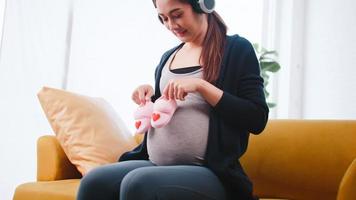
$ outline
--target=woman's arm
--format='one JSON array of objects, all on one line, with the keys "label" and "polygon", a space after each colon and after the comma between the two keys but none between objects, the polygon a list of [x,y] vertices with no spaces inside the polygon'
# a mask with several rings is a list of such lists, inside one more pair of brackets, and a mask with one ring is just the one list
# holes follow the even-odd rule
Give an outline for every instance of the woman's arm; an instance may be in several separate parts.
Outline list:
[{"label": "woman's arm", "polygon": [[210,105],[215,106],[220,99],[223,93],[223,91],[206,81],[202,79],[198,78],[180,78],[178,79],[173,79],[169,81],[163,92],[163,95],[170,99],[184,100],[186,95],[189,93],[195,92],[199,92]]},{"label": "woman's arm", "polygon": [[257,134],[263,131],[268,119],[269,110],[266,101],[263,90],[263,79],[260,75],[260,67],[253,48],[248,42],[243,57],[240,57],[239,72],[235,74],[231,73],[226,73],[228,77],[224,78],[231,80],[236,79],[236,91],[224,91],[222,96],[213,109],[217,112],[222,119],[232,125],[236,125],[249,131],[249,132]]},{"label": "woman's arm", "polygon": [[204,98],[210,105],[214,107],[220,100],[223,94],[223,91],[210,83],[202,79],[200,79],[200,82],[198,86],[197,90]]}]

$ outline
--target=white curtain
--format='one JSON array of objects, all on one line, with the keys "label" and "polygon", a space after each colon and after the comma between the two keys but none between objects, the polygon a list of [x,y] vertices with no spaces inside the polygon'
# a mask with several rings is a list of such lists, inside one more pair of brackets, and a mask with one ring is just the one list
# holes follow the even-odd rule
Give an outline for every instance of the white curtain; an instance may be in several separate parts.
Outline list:
[{"label": "white curtain", "polygon": [[5,0],[0,0],[0,50],[1,48],[2,33],[3,27],[3,23],[5,14],[4,10],[5,12]]},{"label": "white curtain", "polygon": [[268,7],[269,12],[264,12],[268,15],[263,19],[269,20],[269,23],[264,23],[265,39],[268,48],[276,49],[279,53],[279,61],[281,65],[281,69],[275,77],[274,82],[269,85],[273,86],[272,101],[277,102],[277,107],[271,110],[270,117],[279,118],[314,119],[356,119],[356,93],[351,91],[356,91],[356,80],[354,76],[356,73],[356,50],[353,45],[356,43],[356,1],[352,0],[343,0],[339,1],[329,0],[265,0],[264,5]]},{"label": "white curtain", "polygon": [[52,133],[38,102],[36,94],[43,85],[47,85],[60,88],[61,84],[64,66],[67,32],[67,21],[69,4],[69,0],[54,0],[50,1],[42,0],[7,0],[3,28],[3,38],[1,46],[0,69],[0,129],[1,133],[0,146],[1,161],[0,170],[0,189],[1,199],[7,200],[11,199],[16,185],[28,181],[33,181],[36,177],[36,140],[40,135]]},{"label": "white curtain", "polygon": [[[113,0],[87,0],[83,1],[75,0],[8,0],[6,6],[4,15],[0,6],[0,15],[4,16],[3,35],[0,58],[0,129],[1,133],[0,148],[1,159],[0,172],[0,189],[1,199],[11,199],[16,186],[21,183],[34,181],[36,177],[36,141],[39,136],[53,133],[39,105],[36,94],[45,85],[58,88],[64,87],[71,91],[87,95],[102,97],[109,101],[123,119],[130,130],[134,129],[132,114],[136,106],[131,100],[131,92],[138,85],[144,83],[153,84],[154,70],[163,52],[180,42],[159,23],[151,1]],[[262,9],[262,0],[239,1],[219,0],[216,8],[228,25],[230,34],[238,33],[253,42],[259,42],[261,37]]]}]

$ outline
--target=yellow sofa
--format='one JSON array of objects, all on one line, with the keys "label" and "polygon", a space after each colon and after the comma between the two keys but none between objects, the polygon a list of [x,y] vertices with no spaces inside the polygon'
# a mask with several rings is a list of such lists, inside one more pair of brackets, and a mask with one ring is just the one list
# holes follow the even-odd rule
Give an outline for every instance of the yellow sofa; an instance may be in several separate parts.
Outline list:
[{"label": "yellow sofa", "polygon": [[[356,200],[356,120],[270,120],[264,132],[260,135],[251,135],[248,149],[246,153],[240,160],[254,184],[255,194],[264,199],[327,200]],[[38,140],[37,159],[37,182],[25,183],[17,187],[14,196],[13,200],[74,200],[81,176],[74,166],[68,160],[59,144],[54,136],[43,136]]]}]

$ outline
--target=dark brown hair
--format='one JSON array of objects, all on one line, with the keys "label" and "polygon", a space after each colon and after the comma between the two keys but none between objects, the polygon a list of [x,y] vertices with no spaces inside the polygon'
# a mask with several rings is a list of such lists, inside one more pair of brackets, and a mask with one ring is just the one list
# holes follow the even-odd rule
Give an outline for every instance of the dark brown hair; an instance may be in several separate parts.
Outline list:
[{"label": "dark brown hair", "polygon": [[[203,72],[203,79],[213,84],[215,83],[219,75],[220,67],[222,63],[223,56],[225,44],[226,39],[227,27],[222,19],[216,11],[212,11],[214,12],[208,14],[208,29],[203,42],[203,46],[200,58],[203,64],[204,69]],[[193,10],[198,13],[202,12],[197,11],[192,4],[192,1],[188,0],[179,0],[180,2],[185,3],[192,5]],[[156,0],[152,0],[155,7],[156,7]]]}]

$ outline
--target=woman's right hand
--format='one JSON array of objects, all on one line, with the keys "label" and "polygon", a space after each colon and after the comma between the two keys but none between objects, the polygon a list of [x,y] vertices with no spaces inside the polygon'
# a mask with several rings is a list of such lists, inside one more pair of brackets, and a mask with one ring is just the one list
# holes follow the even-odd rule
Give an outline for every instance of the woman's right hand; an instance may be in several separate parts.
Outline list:
[{"label": "woman's right hand", "polygon": [[134,91],[132,95],[132,99],[136,104],[141,105],[146,103],[144,102],[151,100],[151,96],[153,95],[154,91],[152,86],[147,84],[143,85],[141,85],[137,87]]}]

